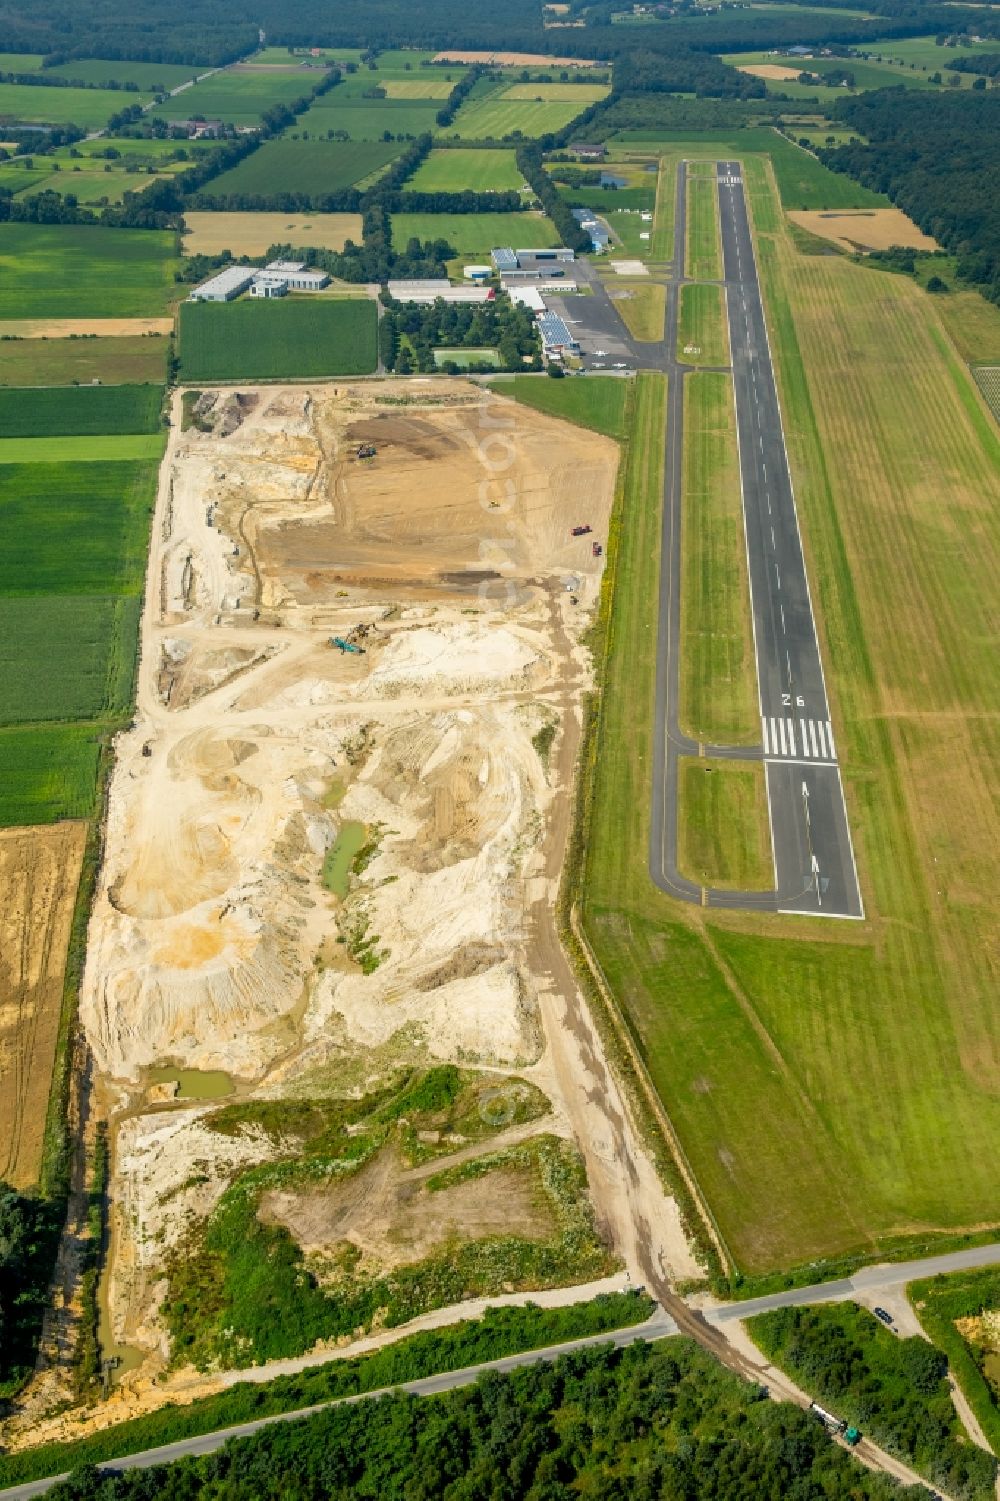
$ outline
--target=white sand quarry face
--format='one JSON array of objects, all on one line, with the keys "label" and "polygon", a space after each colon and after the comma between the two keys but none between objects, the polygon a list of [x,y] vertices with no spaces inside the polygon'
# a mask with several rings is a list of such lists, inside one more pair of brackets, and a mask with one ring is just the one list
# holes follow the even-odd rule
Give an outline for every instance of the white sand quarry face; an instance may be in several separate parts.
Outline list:
[{"label": "white sand quarry face", "polygon": [[[174,1104],[147,1077],[154,1065],[226,1072],[241,1091],[302,1091],[304,1080],[385,1054],[530,1068],[544,1052],[531,904],[552,891],[540,877],[547,822],[569,789],[551,783],[531,737],[546,721],[563,719],[586,682],[586,659],[575,643],[596,597],[600,563],[570,529],[582,519],[605,538],[617,460],[616,445],[454,382],[223,393],[202,403],[214,431],[173,432],[154,521],[135,726],[120,739],[110,795],[105,859],[92,919],[80,1012],[105,1100],[124,1112],[115,1159],[116,1249],[109,1300],[118,1337],[161,1350],[158,1275],[177,1229],[207,1215],[236,1170],[276,1150],[265,1138],[234,1142],[201,1124],[208,1105]],[[341,899],[322,884],[323,859],[348,821],[364,823],[376,851]],[[377,937],[378,967],[366,974],[349,953],[359,928]],[[342,653],[329,642],[361,624],[365,654]],[[369,465],[356,460],[357,433],[374,434],[379,456]],[[569,604],[566,576],[582,604]]]}]

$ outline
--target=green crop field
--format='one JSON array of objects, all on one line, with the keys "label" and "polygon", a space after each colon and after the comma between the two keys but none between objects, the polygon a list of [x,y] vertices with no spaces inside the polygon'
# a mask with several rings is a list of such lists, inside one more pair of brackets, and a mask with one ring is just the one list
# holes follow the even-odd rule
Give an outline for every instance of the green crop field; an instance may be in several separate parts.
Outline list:
[{"label": "green crop field", "polygon": [[149,94],[162,90],[168,91],[192,80],[204,68],[193,65],[155,63],[85,58],[71,60],[46,71],[46,76],[64,77],[94,85],[101,85],[111,81],[123,84],[135,83],[142,92]]},{"label": "green crop field", "polygon": [[352,141],[381,141],[386,131],[396,138],[419,135],[435,130],[435,116],[440,106],[433,101],[379,100],[342,96],[339,89],[334,89],[314,103],[298,120],[298,126],[314,136],[344,130]]},{"label": "green crop field", "polygon": [[578,104],[577,114],[587,107],[607,97],[610,88],[600,84],[560,82],[518,82],[504,89],[501,97],[507,100],[516,100],[520,102],[533,102]]},{"label": "green crop field", "polygon": [[717,188],[714,177],[689,176],[687,183],[687,242],[685,262],[688,276],[697,280],[711,281],[720,279],[722,274],[721,251],[718,220]]},{"label": "green crop field", "polygon": [[0,599],[0,677],[4,683],[0,708],[0,726],[49,721],[90,720],[127,711],[131,704],[135,643],[142,598],[137,594],[129,596],[75,596],[45,595]]},{"label": "green crop field", "polygon": [[0,83],[0,118],[8,123],[43,124],[75,124],[87,130],[103,127],[109,118],[129,103],[143,102],[149,95],[124,94],[120,91],[63,87],[45,87]]},{"label": "green crop field", "polygon": [[681,598],[681,684],[680,717],[682,725],[695,739],[721,744],[754,744],[760,739],[756,677],[745,554],[732,376],[704,371],[686,376],[684,388],[683,555]]},{"label": "green crop field", "polygon": [[74,463],[0,464],[0,595],[8,598],[41,594],[108,595],[140,591],[145,564],[147,525],[154,492],[157,462],[153,460],[92,462],[81,468]]},{"label": "green crop field", "polygon": [[517,168],[514,150],[464,149],[433,150],[405,185],[407,191],[456,193],[468,190],[483,192],[518,190],[523,180]]},{"label": "green crop field", "polygon": [[686,364],[720,366],[728,364],[730,359],[727,325],[727,314],[723,288],[709,284],[685,284],[680,289],[680,306],[677,343],[677,357]]},{"label": "green crop field", "polygon": [[402,249],[413,236],[421,240],[446,239],[455,249],[459,257],[488,260],[490,249],[496,246],[513,246],[517,248],[543,248],[559,245],[559,238],[551,221],[538,213],[458,214],[435,213],[419,214],[401,213],[392,215],[393,245]]},{"label": "green crop field", "polygon": [[525,137],[536,137],[561,130],[589,106],[585,103],[546,102],[538,103],[497,94],[493,94],[481,100],[470,100],[463,105],[445,133],[469,140],[501,139],[518,131]]},{"label": "green crop field", "polygon": [[[82,162],[67,162],[63,160],[52,162],[48,171],[39,179],[36,171],[30,175],[37,180],[9,185],[23,189],[18,196],[28,198],[42,191],[52,191],[62,194],[72,193],[83,206],[106,203],[120,203],[125,193],[142,191],[154,181],[164,181],[183,170],[183,164],[169,164],[160,171],[122,167],[109,163],[105,164],[89,159]],[[36,163],[45,159],[35,158]]]},{"label": "green crop field", "polygon": [[0,439],[27,438],[62,435],[155,433],[159,431],[163,387],[154,385],[100,386],[68,389],[11,389],[0,392]]},{"label": "green crop field", "polygon": [[222,196],[230,194],[265,196],[281,192],[312,194],[333,193],[356,184],[393,160],[403,149],[402,144],[367,141],[336,142],[315,139],[303,140],[286,136],[263,144],[260,148],[228,171],[206,184],[204,191]]},{"label": "green crop field", "polygon": [[195,118],[219,119],[232,124],[258,124],[265,112],[279,104],[287,104],[304,97],[308,97],[319,81],[320,75],[311,76],[303,70],[301,74],[227,71],[212,76],[155,107],[153,114],[165,120]]},{"label": "green crop field", "polygon": [[540,411],[597,431],[617,439],[624,438],[626,431],[626,412],[631,387],[628,381],[606,376],[575,377],[556,380],[544,376],[518,375],[514,377],[487,382],[498,395],[511,397]]},{"label": "green crop field", "polygon": [[560,195],[573,206],[589,207],[600,212],[631,210],[652,212],[655,201],[655,178],[649,186],[619,189],[607,188],[577,188],[559,184]]},{"label": "green crop field", "polygon": [[30,167],[25,163],[10,163],[0,165],[0,189],[5,189],[16,195],[45,182],[53,175],[50,168],[34,165],[35,160],[41,161],[41,158],[34,158]]},{"label": "green crop field", "polygon": [[863,925],[708,911],[671,902],[647,878],[662,464],[662,403],[647,393],[637,407],[622,505],[609,544],[617,586],[598,745],[582,909],[587,933],[611,985],[626,1007],[649,1070],[738,1267],[756,1274],[827,1259],[871,1257],[996,1220],[995,1162],[1000,1144],[1000,1102],[994,1089],[997,852],[1000,844],[994,789],[1000,752],[992,722],[996,669],[988,617],[1000,564],[1000,441],[943,331],[935,301],[912,282],[832,257],[799,256],[789,238],[766,165],[752,155],[745,162],[768,318],[867,914]]},{"label": "green crop field", "polygon": [[162,445],[161,438],[156,434],[113,434],[74,436],[0,438],[0,465],[19,465],[37,463],[72,464],[139,460],[158,456]]},{"label": "green crop field", "polygon": [[162,383],[165,378],[169,339],[160,335],[145,335],[50,339],[0,338],[0,388],[35,384],[36,388],[55,386],[67,387],[75,383],[89,383],[96,379],[112,384]]},{"label": "green crop field", "polygon": [[162,316],[175,292],[172,275],[175,262],[173,236],[167,232],[116,229],[87,225],[39,225],[9,222],[0,224],[0,319]]},{"label": "green crop field", "polygon": [[239,301],[231,304],[183,303],[180,312],[180,358],[182,379],[190,382],[288,378],[371,373],[376,368],[376,306],[368,299],[326,299],[308,298],[267,301]]},{"label": "green crop field", "polygon": [[0,826],[44,824],[67,818],[84,818],[92,815],[102,735],[100,729],[88,724],[0,728]]},{"label": "green crop field", "polygon": [[37,71],[41,66],[44,54],[0,52],[0,71],[4,72],[25,73]]}]

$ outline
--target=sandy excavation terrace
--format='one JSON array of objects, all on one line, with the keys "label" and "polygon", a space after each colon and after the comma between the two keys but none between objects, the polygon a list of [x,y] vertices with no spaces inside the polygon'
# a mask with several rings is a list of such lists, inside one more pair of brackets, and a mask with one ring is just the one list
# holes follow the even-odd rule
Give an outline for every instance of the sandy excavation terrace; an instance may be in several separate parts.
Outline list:
[{"label": "sandy excavation terrace", "polygon": [[[577,1079],[574,1029],[558,1019],[580,1000],[564,976],[552,915],[588,657],[580,645],[604,566],[591,544],[605,539],[619,453],[612,442],[451,380],[206,393],[185,432],[172,431],[154,523],[135,728],[121,738],[110,798],[105,864],[93,912],[81,1011],[114,1144],[110,1312],[115,1338],[145,1354],[140,1381],[168,1354],[160,1314],[164,1269],[183,1238],[199,1232],[235,1175],[275,1155],[276,1141],[252,1130],[222,1136],[205,1122],[218,1103],[177,1094],[224,1093],[231,1100],[358,1092],[402,1065],[447,1061],[531,1079],[552,1105],[538,1129],[578,1140],[603,1195],[597,1218],[620,1241],[627,1193],[651,1194],[664,1264],[687,1276],[695,1271],[676,1213],[635,1144],[636,1173],[619,1172],[625,1112],[603,1067],[599,1087]],[[305,1222],[291,1203],[269,1202],[267,1213],[301,1232],[320,1261],[317,1226],[345,1235],[344,1205],[312,1206]],[[357,829],[366,854],[336,895],[321,877]],[[487,1194],[467,1192],[471,1233],[492,1234]],[[382,1185],[379,1223],[409,1196],[391,1167]],[[392,1236],[373,1228],[369,1204],[353,1238],[391,1255]],[[427,1239],[411,1204],[397,1244]],[[515,1221],[528,1215],[523,1187],[509,1186]],[[593,1067],[601,1046],[589,1031],[578,1044]],[[361,654],[330,646],[334,635],[364,646]]]}]

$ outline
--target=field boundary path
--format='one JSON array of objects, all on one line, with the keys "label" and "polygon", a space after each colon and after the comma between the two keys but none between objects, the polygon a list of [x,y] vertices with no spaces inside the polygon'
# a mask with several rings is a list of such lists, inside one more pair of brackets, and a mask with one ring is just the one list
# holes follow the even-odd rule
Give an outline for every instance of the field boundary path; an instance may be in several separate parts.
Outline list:
[{"label": "field boundary path", "polygon": [[[669,895],[699,905],[859,919],[864,916],[809,589],[739,162],[718,162],[716,170],[725,288],[737,424],[737,439],[758,685],[761,743],[748,747],[703,744],[682,731],[679,721],[684,429],[684,378],[693,368],[678,361],[676,354],[680,288],[691,280],[685,273],[687,163],[680,162],[677,169],[674,256],[668,267],[666,326],[663,359],[668,381],[649,873],[657,886]],[[705,888],[683,875],[678,868],[678,760],[683,756],[764,762],[775,876],[774,888],[762,891]]]}]

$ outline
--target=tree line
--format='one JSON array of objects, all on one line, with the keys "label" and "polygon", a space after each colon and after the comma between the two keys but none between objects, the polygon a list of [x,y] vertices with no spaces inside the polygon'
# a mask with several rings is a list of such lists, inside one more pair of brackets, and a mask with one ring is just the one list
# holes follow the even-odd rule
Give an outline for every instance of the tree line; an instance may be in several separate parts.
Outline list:
[{"label": "tree line", "polygon": [[516,156],[517,166],[523,177],[529,184],[557,231],[563,244],[577,252],[583,253],[591,248],[590,234],[583,230],[573,214],[569,205],[561,195],[544,168],[543,152],[539,143],[531,142],[519,147]]},{"label": "tree line", "polygon": [[[506,293],[499,292],[494,300],[473,304],[455,304],[439,300],[429,306],[396,302],[387,292],[382,294],[384,312],[379,326],[380,352],[386,368],[400,374],[431,373],[439,369],[453,374],[460,369],[479,368],[454,362],[438,365],[433,351],[443,348],[465,349],[494,348],[498,350],[502,368],[508,370],[541,369],[541,345],[534,318],[528,310],[512,303]],[[493,363],[483,363],[483,370],[495,369]]]},{"label": "tree line", "polygon": [[761,1390],[733,1375],[688,1341],[668,1340],[624,1348],[592,1347],[505,1374],[487,1373],[474,1385],[429,1400],[403,1394],[326,1410],[308,1419],[272,1425],[211,1455],[145,1470],[106,1474],[83,1468],[49,1493],[54,1501],[223,1501],[238,1497],[271,1501],[350,1501],[375,1496],[384,1501],[572,1501],[582,1495],[603,1501],[888,1501],[927,1495],[863,1468],[829,1439],[818,1421],[791,1404],[769,1402]]},{"label": "tree line", "polygon": [[478,66],[474,66],[461,76],[452,90],[446,102],[435,116],[437,126],[442,128],[451,125],[462,104],[469,96],[486,70]]},{"label": "tree line", "polygon": [[885,194],[924,230],[957,257],[957,276],[976,285],[992,301],[1000,303],[1000,91],[915,92],[900,88],[867,93],[837,102],[835,115],[868,141],[818,152],[825,164]]},{"label": "tree line", "polygon": [[47,1296],[49,1278],[61,1224],[61,1206],[41,1198],[20,1193],[0,1179],[0,1411],[4,1399],[18,1390],[33,1370],[35,1348]]}]

